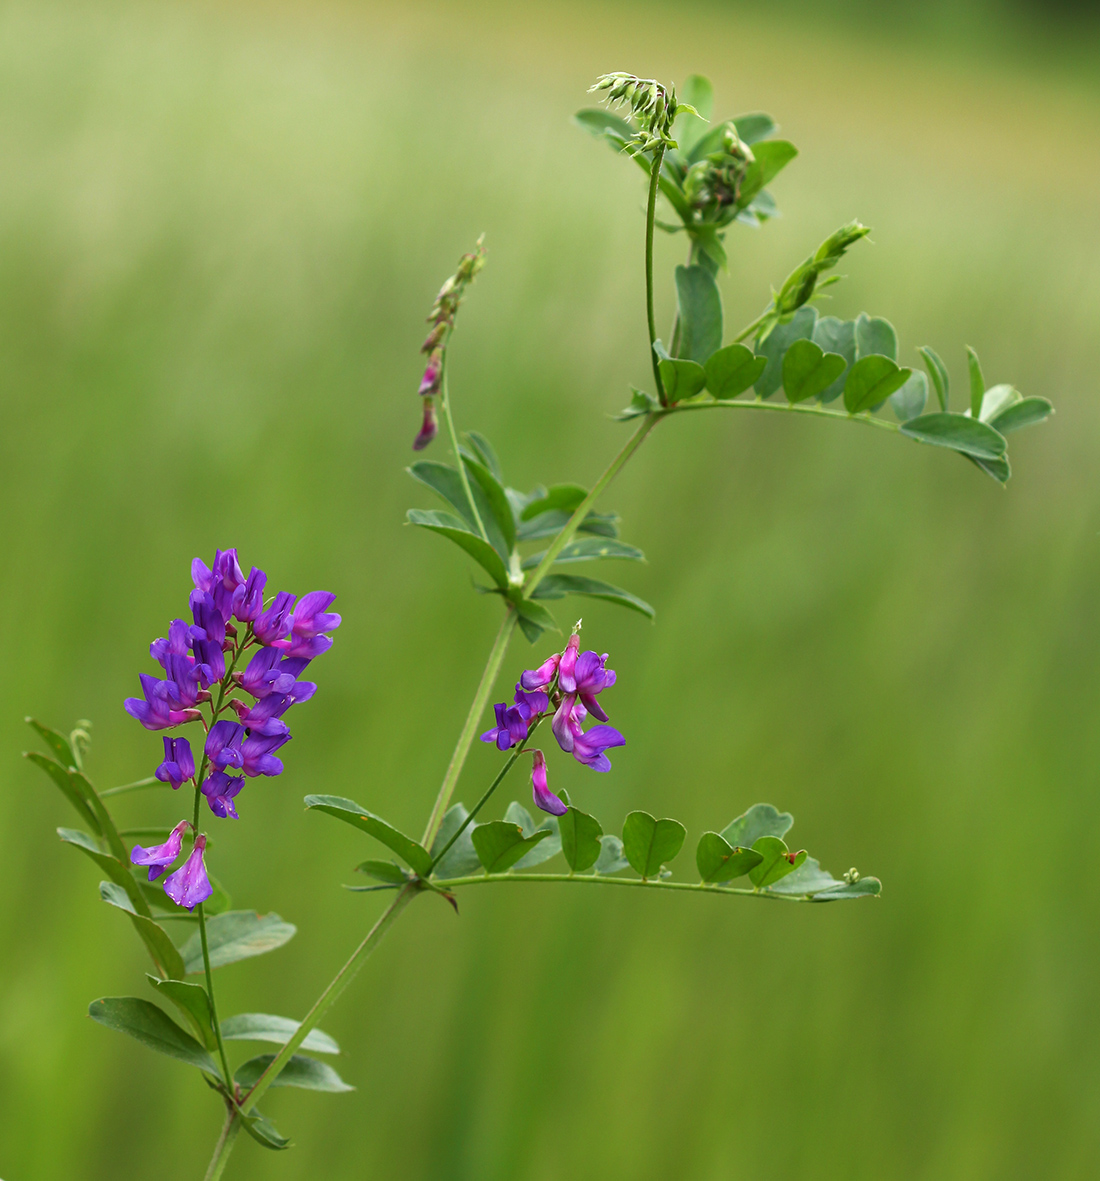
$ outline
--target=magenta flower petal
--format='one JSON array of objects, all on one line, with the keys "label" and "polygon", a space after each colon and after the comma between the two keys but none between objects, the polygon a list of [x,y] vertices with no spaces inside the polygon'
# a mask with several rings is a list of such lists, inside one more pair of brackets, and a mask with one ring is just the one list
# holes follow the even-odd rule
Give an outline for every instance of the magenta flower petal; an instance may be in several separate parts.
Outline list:
[{"label": "magenta flower petal", "polygon": [[172,831],[166,841],[160,845],[149,847],[134,846],[131,852],[131,860],[134,865],[149,866],[149,881],[156,880],[178,857],[180,853],[183,833],[192,825],[186,820],[182,820]]},{"label": "magenta flower petal", "polygon": [[166,879],[164,883],[165,892],[178,905],[190,910],[211,896],[213,891],[206,872],[203,855],[206,844],[206,836],[200,834],[196,838],[193,850],[182,867]]},{"label": "magenta flower petal", "polygon": [[556,816],[562,816],[568,811],[568,807],[557,795],[550,791],[547,785],[547,774],[545,758],[541,750],[534,750],[534,755],[532,775],[533,797],[536,806],[543,811]]},{"label": "magenta flower petal", "polygon": [[542,688],[550,684],[556,674],[561,656],[555,653],[534,670],[527,670],[522,673],[519,687],[528,691]]}]

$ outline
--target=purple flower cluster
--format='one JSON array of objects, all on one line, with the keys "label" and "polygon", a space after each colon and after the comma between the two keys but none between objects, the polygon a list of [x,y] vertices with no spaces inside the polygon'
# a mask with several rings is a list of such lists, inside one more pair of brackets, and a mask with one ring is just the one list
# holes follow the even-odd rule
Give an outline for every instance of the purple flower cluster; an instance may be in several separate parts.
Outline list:
[{"label": "purple flower cluster", "polygon": [[[190,596],[192,624],[177,618],[170,626],[167,638],[154,640],[149,651],[165,672],[163,679],[141,674],[143,697],[126,699],[125,709],[149,730],[161,730],[200,720],[206,732],[201,765],[196,775],[196,761],[188,739],[164,737],[164,758],[155,771],[156,778],[176,789],[194,779],[216,816],[238,818],[233,801],[248,777],[278,775],[284,768],[276,753],[292,737],[283,718],[291,706],[312,697],[317,685],[299,679],[312,660],[332,647],[331,633],[342,619],[328,610],[336,596],[320,590],[301,597],[279,591],[265,607],[266,573],[254,566],[246,578],[240,566],[236,549],[217,551],[212,568],[196,557],[191,567],[194,589]],[[246,650],[257,647],[243,672],[235,667]],[[211,703],[209,723],[199,707]],[[232,710],[236,720],[218,719],[226,710]],[[251,700],[233,695],[240,688]]]},{"label": "purple flower cluster", "polygon": [[[606,772],[612,768],[606,749],[625,745],[625,737],[609,725],[596,725],[585,731],[582,726],[589,714],[603,722],[609,719],[596,698],[603,690],[615,685],[616,673],[606,668],[607,654],[600,655],[590,650],[581,653],[579,636],[575,631],[563,652],[552,655],[536,669],[524,671],[517,686],[513,705],[495,704],[496,725],[481,736],[482,741],[495,743],[501,751],[523,743],[553,703],[554,711],[551,729],[561,749],[595,771]],[[541,810],[560,816],[568,810],[566,804],[548,788],[545,758],[541,750],[535,750],[532,776],[534,802]]]}]

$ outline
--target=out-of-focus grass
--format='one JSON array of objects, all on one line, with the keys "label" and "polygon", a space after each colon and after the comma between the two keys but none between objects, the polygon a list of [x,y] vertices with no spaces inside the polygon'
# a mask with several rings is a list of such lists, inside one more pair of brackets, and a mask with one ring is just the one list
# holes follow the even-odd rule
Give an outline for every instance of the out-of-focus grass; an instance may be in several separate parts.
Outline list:
[{"label": "out-of-focus grass", "polygon": [[[681,818],[694,836],[763,798],[795,811],[794,836],[837,873],[853,864],[886,880],[881,902],[818,908],[530,887],[471,892],[459,918],[427,899],[402,922],[324,1026],[344,1043],[352,1097],[277,1093],[264,1105],[299,1147],[278,1157],[242,1142],[231,1177],[404,1177],[449,1181],[633,1178],[1074,1178],[1090,1176],[1098,1147],[1097,656],[1100,246],[1097,100],[1079,80],[951,57],[795,20],[676,9],[343,7],[7,5],[0,17],[0,289],[3,682],[0,688],[0,1171],[7,1180],[200,1176],[216,1133],[217,1105],[192,1073],[86,1021],[85,1004],[98,994],[144,993],[142,954],[125,923],[96,897],[94,870],[52,835],[71,820],[59,796],[19,759],[25,711],[57,723],[95,719],[92,773],[103,786],[149,773],[159,745],[121,713],[152,639],[185,607],[189,558],[232,543],[283,587],[335,589],[345,622],[298,719],[282,779],[248,784],[240,823],[217,828],[214,866],[240,904],[275,909],[301,926],[286,950],[220,971],[221,1007],[300,1015],[380,907],[340,891],[365,842],[300,806],[307,791],[347,793],[411,831],[422,825],[489,644],[498,605],[469,593],[470,567],[440,541],[400,528],[405,506],[430,502],[401,472],[416,425],[417,349],[430,297],[459,254],[485,229],[491,260],[463,311],[451,369],[460,418],[495,440],[512,483],[595,478],[623,432],[607,418],[647,376],[640,262],[640,173],[568,124],[597,72],[710,73],[723,110],[771,109],[804,154],[775,187],[785,219],[732,237],[726,322],[743,323],[818,239],[854,215],[875,227],[874,244],[852,254],[834,309],[893,318],[905,353],[931,342],[962,377],[962,343],[979,348],[989,376],[1058,402],[1054,424],[1015,438],[1007,493],[955,457],[841,425],[699,415],[660,428],[608,498],[652,564],[612,575],[658,605],[658,625],[586,603],[585,634],[620,673],[609,707],[630,741],[606,778],[554,761],[551,776],[612,828],[635,805]],[[175,820],[183,801],[144,796],[119,809],[127,824]],[[461,790],[470,799],[497,763],[479,746]],[[507,660],[510,678],[534,655],[521,640]],[[658,264],[666,277],[681,243],[661,241]]]}]

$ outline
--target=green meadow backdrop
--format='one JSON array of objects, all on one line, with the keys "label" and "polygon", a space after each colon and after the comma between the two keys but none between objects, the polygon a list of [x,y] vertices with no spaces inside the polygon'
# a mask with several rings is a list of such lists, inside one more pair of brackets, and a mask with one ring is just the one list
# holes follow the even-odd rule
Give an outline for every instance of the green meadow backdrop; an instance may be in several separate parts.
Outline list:
[{"label": "green meadow backdrop", "polygon": [[[628,429],[608,419],[648,377],[641,264],[642,174],[569,123],[601,71],[712,76],[721,114],[769,109],[803,153],[773,188],[785,215],[759,232],[734,226],[723,289],[729,326],[750,320],[785,273],[836,226],[856,216],[875,230],[845,261],[830,312],[884,314],[898,326],[904,360],[928,342],[962,379],[965,342],[979,350],[989,378],[1056,401],[1050,424],[1015,437],[1007,491],[954,455],[841,424],[745,415],[686,416],[659,429],[606,498],[650,564],[605,572],[657,606],[657,621],[586,602],[585,635],[620,675],[607,706],[629,741],[607,777],[553,759],[552,780],[611,826],[635,806],[684,820],[693,838],[762,800],[795,812],[794,838],[837,874],[852,865],[884,879],[882,899],[828,908],[550,886],[469,891],[459,918],[429,898],[410,911],[323,1025],[342,1043],[350,1096],[274,1092],[264,1106],[297,1147],[274,1155],[241,1138],[228,1178],[447,1181],[1091,1178],[1100,1148],[1100,484],[1100,103],[1093,26],[1068,16],[1049,26],[988,5],[940,22],[783,3],[765,12],[725,5],[200,3],[33,3],[0,6],[0,898],[0,1174],[8,1181],[200,1178],[221,1120],[217,1102],[191,1071],[87,1020],[91,998],[145,992],[143,952],[122,918],[98,899],[96,870],[55,838],[68,806],[21,754],[29,712],[58,727],[94,720],[90,774],[104,788],[151,773],[160,743],[122,713],[153,639],[186,607],[190,558],[234,544],[281,588],[335,590],[344,619],[278,779],[248,783],[238,824],[218,824],[211,862],[239,905],[275,910],[301,928],[284,950],[221,970],[219,1005],[300,1016],[383,905],[342,890],[369,841],[301,805],[309,791],[348,795],[411,831],[422,827],[496,627],[498,603],[470,593],[472,566],[456,549],[401,525],[407,506],[435,507],[409,477],[423,319],[440,282],[483,230],[490,259],[463,310],[450,370],[459,422],[492,438],[512,484],[594,479]],[[180,800],[150,792],[119,807],[126,824],[175,822]],[[668,323],[681,241],[658,241],[659,321]],[[479,743],[458,794],[474,798],[498,763]],[[547,650],[516,639],[501,684]],[[519,774],[499,805],[530,790]]]}]

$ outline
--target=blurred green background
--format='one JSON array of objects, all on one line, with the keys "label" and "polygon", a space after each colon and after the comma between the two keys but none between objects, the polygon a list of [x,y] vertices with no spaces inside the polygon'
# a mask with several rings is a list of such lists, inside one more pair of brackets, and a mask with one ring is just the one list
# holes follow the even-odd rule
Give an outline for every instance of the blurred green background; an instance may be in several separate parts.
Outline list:
[{"label": "blurred green background", "polygon": [[[441,540],[401,527],[406,506],[436,507],[408,477],[424,314],[459,254],[486,230],[490,261],[463,310],[450,370],[460,421],[494,440],[512,484],[594,479],[628,429],[607,419],[648,376],[641,269],[642,174],[569,124],[592,78],[607,69],[714,78],[720,114],[769,109],[803,153],[773,188],[786,216],[757,232],[734,226],[724,290],[728,326],[751,319],[786,272],[836,226],[855,216],[872,225],[828,311],[888,315],[909,361],[930,342],[962,379],[964,342],[979,349],[989,378],[1056,401],[1052,424],[1014,437],[1007,492],[955,456],[845,425],[746,415],[689,415],[658,430],[606,499],[651,564],[600,571],[655,603],[658,623],[587,601],[584,634],[620,674],[608,706],[629,740],[606,778],[552,758],[551,779],[615,831],[632,806],[683,819],[694,838],[763,799],[795,812],[794,838],[837,874],[852,864],[885,880],[881,901],[820,908],[550,886],[469,891],[460,918],[429,899],[411,910],[328,1019],[353,1096],[274,1092],[264,1106],[297,1147],[274,1155],[241,1138],[228,1177],[450,1181],[1094,1177],[1099,1144],[1099,654],[1100,91],[1095,78],[1096,27],[1069,4],[1054,23],[1014,5],[808,6],[348,3],[65,4],[39,0],[0,8],[0,553],[5,652],[0,717],[0,1174],[8,1181],[201,1177],[219,1124],[218,1105],[192,1072],[88,1021],[92,997],[146,992],[144,953],[121,917],[97,899],[95,869],[55,839],[68,805],[20,756],[26,712],[59,726],[95,720],[91,775],[103,787],[151,773],[160,743],[122,713],[153,638],[187,605],[189,559],[235,544],[280,587],[334,589],[345,621],[298,718],[283,777],[248,785],[238,824],[218,827],[213,865],[240,905],[276,910],[301,928],[287,949],[220,971],[220,1007],[300,1015],[383,905],[340,888],[371,842],[300,805],[306,792],[348,794],[412,832],[421,830],[495,629],[498,603],[470,594],[471,563]],[[136,795],[118,810],[125,824],[175,822],[178,799]],[[660,324],[669,322],[679,241],[659,241]],[[479,744],[459,791],[470,801],[498,764]],[[545,653],[516,639],[506,678]]]}]

